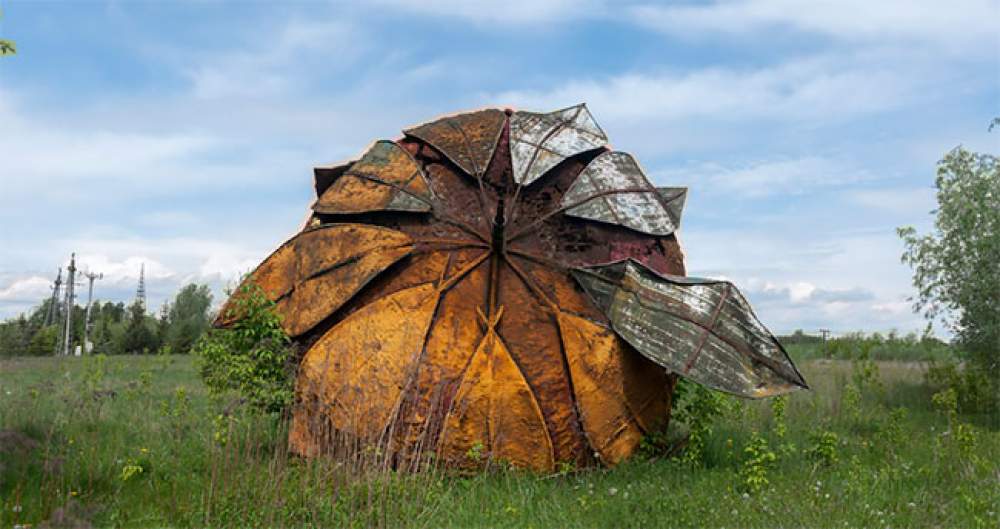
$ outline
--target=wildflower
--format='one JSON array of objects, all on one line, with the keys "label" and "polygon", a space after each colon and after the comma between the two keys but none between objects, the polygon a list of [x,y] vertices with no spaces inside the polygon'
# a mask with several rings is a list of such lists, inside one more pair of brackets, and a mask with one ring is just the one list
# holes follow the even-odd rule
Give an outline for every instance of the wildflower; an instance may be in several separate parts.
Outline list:
[{"label": "wildflower", "polygon": [[908,507],[913,508],[917,507],[915,506],[917,505],[913,502],[909,502],[908,505]]},{"label": "wildflower", "polygon": [[140,448],[140,452],[145,454],[149,452],[149,449],[144,447],[142,448]]},{"label": "wildflower", "polygon": [[745,492],[742,495],[742,499],[745,500],[749,500],[750,498],[750,497],[749,493]]},{"label": "wildflower", "polygon": [[618,489],[614,487],[612,487],[608,489],[608,494],[613,496],[617,494],[618,493]]},{"label": "wildflower", "polygon": [[15,504],[12,508],[13,512],[18,513],[22,512],[22,508],[20,504]]},{"label": "wildflower", "polygon": [[78,492],[76,491],[72,491],[70,492],[71,496],[77,496],[78,494]]},{"label": "wildflower", "polygon": [[738,510],[734,508],[731,512],[731,515],[735,517],[736,516],[738,515]]}]

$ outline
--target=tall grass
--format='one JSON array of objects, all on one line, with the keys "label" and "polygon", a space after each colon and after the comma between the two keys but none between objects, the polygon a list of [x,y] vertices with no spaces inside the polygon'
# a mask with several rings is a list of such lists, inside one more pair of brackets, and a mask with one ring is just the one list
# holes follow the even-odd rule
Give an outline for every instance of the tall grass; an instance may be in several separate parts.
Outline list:
[{"label": "tall grass", "polygon": [[[699,460],[682,461],[662,456],[637,457],[616,468],[538,476],[502,468],[474,476],[451,475],[428,466],[420,473],[396,473],[383,451],[365,448],[347,439],[330,439],[340,457],[304,459],[287,454],[287,421],[254,413],[232,396],[210,398],[188,357],[23,358],[0,362],[0,451],[0,528],[66,519],[99,527],[665,527],[998,527],[1000,515],[1000,433],[970,424],[923,382],[923,367],[914,363],[886,362],[806,361],[801,367],[813,391],[795,393],[784,402],[731,400],[705,440]],[[748,487],[748,478],[765,478],[759,487]]]}]

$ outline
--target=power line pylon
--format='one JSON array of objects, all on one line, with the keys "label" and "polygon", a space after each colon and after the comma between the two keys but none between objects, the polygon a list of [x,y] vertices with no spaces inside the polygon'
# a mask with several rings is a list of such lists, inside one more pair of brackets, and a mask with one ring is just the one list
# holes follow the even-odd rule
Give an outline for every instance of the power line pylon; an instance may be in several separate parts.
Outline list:
[{"label": "power line pylon", "polygon": [[145,313],[146,308],[146,290],[144,276],[144,263],[142,263],[141,266],[139,279],[136,296],[136,301],[139,303]]},{"label": "power line pylon", "polygon": [[82,274],[88,279],[89,284],[88,293],[88,297],[85,314],[84,329],[83,349],[85,353],[89,353],[88,347],[89,341],[89,337],[92,325],[90,316],[92,307],[94,280],[103,279],[103,274],[90,272],[89,271]]},{"label": "power line pylon", "polygon": [[75,265],[75,252],[71,256],[71,260],[69,265],[66,285],[65,308],[65,324],[63,336],[63,355],[67,356],[70,355],[72,332],[72,315],[75,297],[74,291],[76,266]]}]

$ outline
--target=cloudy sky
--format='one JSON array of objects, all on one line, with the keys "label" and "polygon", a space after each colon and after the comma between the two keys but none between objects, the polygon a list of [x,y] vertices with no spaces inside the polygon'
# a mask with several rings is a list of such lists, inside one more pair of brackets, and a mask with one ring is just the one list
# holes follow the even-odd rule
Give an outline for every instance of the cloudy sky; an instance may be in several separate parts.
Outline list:
[{"label": "cloudy sky", "polygon": [[910,311],[910,273],[900,262],[896,226],[930,228],[935,161],[956,145],[1000,153],[1000,133],[987,133],[987,124],[1000,110],[1000,0],[855,0],[825,1],[759,0],[661,3],[554,0],[381,0],[362,5],[339,2],[1,1],[0,37],[17,41],[18,56],[0,58],[0,319],[27,310],[46,296],[56,271],[75,250],[83,267],[106,274],[96,290],[102,299],[127,300],[133,296],[140,263],[145,263],[152,306],[157,306],[187,281],[210,283],[217,292],[299,228],[312,196],[311,167],[353,157],[374,138],[395,138],[400,129],[446,112],[492,105],[545,111],[585,101],[618,148],[636,154],[656,184],[691,187],[681,236],[690,275],[732,278],[747,294],[772,330],[919,330],[924,323]]}]

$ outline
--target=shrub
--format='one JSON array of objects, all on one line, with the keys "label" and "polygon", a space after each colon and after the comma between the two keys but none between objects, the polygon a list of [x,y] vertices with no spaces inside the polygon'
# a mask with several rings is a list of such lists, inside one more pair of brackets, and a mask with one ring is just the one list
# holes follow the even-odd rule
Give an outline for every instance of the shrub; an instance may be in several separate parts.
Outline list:
[{"label": "shrub", "polygon": [[251,282],[245,282],[231,300],[229,306],[234,323],[226,328],[212,329],[200,338],[193,350],[198,357],[200,373],[208,388],[216,394],[235,390],[252,406],[266,412],[277,413],[285,411],[292,402],[294,394],[294,362],[295,358],[289,338],[281,328],[279,315],[274,311],[274,303],[265,296],[259,286]]},{"label": "shrub", "polygon": [[956,362],[945,362],[941,363],[932,363],[925,375],[926,382],[935,390],[953,390],[956,396],[957,411],[964,413],[975,413],[994,414],[1000,406],[1000,396],[997,391],[997,382],[991,382],[986,372],[974,365],[959,366]]},{"label": "shrub", "polygon": [[680,379],[675,390],[675,419],[685,424],[689,430],[688,443],[680,459],[686,463],[699,465],[704,463],[704,453],[707,441],[713,432],[713,423],[732,406],[732,399],[723,393],[709,389],[703,386]]}]

